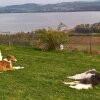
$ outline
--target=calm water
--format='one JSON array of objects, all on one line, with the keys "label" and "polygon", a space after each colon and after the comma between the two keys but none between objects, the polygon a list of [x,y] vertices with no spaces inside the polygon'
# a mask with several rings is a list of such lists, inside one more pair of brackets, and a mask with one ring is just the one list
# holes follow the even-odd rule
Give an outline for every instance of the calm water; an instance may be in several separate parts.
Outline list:
[{"label": "calm water", "polygon": [[87,23],[91,23],[89,24],[93,23],[100,22],[100,12],[65,12],[63,13],[16,13],[0,14],[0,31],[5,31],[3,32],[8,31],[12,32],[25,31],[31,31],[39,28],[43,28],[50,27],[57,28],[58,24],[61,22],[62,22],[67,25],[68,28],[71,28],[78,24]]}]

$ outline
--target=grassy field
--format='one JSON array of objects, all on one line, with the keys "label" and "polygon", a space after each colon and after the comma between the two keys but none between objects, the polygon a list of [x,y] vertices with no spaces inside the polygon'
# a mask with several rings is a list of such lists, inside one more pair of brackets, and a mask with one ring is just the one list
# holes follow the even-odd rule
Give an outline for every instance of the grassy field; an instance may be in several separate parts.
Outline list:
[{"label": "grassy field", "polygon": [[[69,44],[69,47],[72,47],[74,49],[75,48],[79,51],[86,51],[84,50],[90,51],[90,45],[88,44],[83,45],[81,44]],[[98,45],[92,45],[91,47],[91,51],[94,52],[94,51],[99,53],[97,54],[100,54],[100,44],[96,44]]]},{"label": "grassy field", "polygon": [[0,100],[100,100],[100,85],[96,86],[94,89],[88,90],[75,90],[70,88],[62,83],[64,81],[66,81],[66,77],[70,75],[73,75],[77,73],[80,73],[89,69],[95,68],[96,69],[99,71],[100,71],[100,56],[90,55],[79,53],[73,52],[75,53],[67,52],[47,52],[31,49],[33,48],[23,47],[12,47],[0,46],[1,51],[2,49],[2,54],[4,57],[8,54],[13,54],[18,60],[18,62],[13,65],[19,66],[18,65],[25,67],[25,68],[20,70],[9,72],[5,72],[0,74]]}]

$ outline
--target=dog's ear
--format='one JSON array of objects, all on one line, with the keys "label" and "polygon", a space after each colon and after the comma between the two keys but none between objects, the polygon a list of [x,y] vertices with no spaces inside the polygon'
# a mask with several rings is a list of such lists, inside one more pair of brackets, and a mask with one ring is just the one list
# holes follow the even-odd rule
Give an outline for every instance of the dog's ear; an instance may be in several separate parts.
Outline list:
[{"label": "dog's ear", "polygon": [[6,57],[9,62],[10,60],[14,62],[18,61],[17,60],[13,55],[7,55],[7,57]]},{"label": "dog's ear", "polygon": [[11,59],[11,55],[7,55],[7,57],[6,57],[8,61]]},{"label": "dog's ear", "polygon": [[100,73],[98,73],[97,72],[96,77],[100,82]]},{"label": "dog's ear", "polygon": [[7,57],[10,57],[12,55],[8,54]]}]

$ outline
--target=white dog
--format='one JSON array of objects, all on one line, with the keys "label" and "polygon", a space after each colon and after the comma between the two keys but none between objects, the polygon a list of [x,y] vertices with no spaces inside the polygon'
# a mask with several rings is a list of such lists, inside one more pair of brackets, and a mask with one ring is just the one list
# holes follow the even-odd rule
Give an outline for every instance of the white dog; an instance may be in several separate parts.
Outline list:
[{"label": "white dog", "polygon": [[98,73],[95,69],[91,69],[93,70],[90,70],[80,74],[75,74],[77,75],[66,77],[75,81],[71,82],[63,82],[64,84],[71,85],[68,87],[80,90],[81,89],[90,89],[94,87],[94,86],[99,84],[100,82],[100,73]]}]

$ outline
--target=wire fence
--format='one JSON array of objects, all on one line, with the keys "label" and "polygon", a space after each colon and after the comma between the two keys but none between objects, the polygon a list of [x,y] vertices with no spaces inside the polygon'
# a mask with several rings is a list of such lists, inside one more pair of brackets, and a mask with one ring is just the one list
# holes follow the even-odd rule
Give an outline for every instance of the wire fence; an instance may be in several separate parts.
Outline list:
[{"label": "wire fence", "polygon": [[2,44],[10,46],[17,45],[28,46],[32,46],[33,48],[33,42],[34,38],[33,40],[34,36],[34,32],[32,32],[24,33],[24,32],[13,34],[9,32],[0,32],[0,44],[4,45]]},{"label": "wire fence", "polygon": [[100,53],[100,35],[73,35],[75,36],[70,36],[69,38],[70,42],[69,43],[69,47],[72,48],[77,49],[77,50],[91,53],[93,52],[96,53]]},{"label": "wire fence", "polygon": [[[97,52],[100,53],[100,35],[72,35],[70,36],[69,37],[69,43],[65,46],[67,50],[68,49],[73,50],[77,50],[87,52],[91,52],[89,53],[93,52]],[[11,34],[10,32],[0,32],[0,44],[4,44],[9,46],[18,45],[25,46],[29,46],[34,47],[34,36],[35,32],[33,31],[34,32],[25,33],[23,32],[15,34]]]}]

